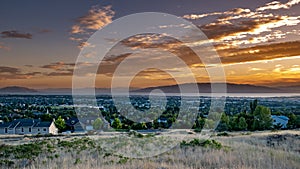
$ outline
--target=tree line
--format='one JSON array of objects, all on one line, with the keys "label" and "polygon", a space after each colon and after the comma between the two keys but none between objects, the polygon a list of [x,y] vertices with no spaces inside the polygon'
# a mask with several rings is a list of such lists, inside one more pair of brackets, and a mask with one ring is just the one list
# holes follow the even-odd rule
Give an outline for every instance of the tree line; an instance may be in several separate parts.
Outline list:
[{"label": "tree line", "polygon": [[[217,130],[218,131],[252,131],[261,130],[280,129],[283,127],[280,124],[274,125],[272,115],[271,109],[265,106],[259,105],[257,100],[253,100],[249,106],[250,108],[248,112],[246,111],[233,115],[228,115],[225,113],[212,113],[212,116],[216,116],[215,119],[221,119],[215,128],[215,121],[206,117],[202,114],[200,112],[191,128],[201,131],[205,127]],[[151,129],[168,128],[176,123],[176,117],[177,119],[179,109],[175,106],[176,107],[168,107],[166,111],[160,116],[167,120],[165,123],[158,122],[157,118],[151,122],[147,122],[137,123],[130,121],[123,117],[118,116],[113,113],[107,112],[103,115],[107,120],[114,119],[111,123],[111,127],[115,129],[122,129],[129,130],[127,129],[140,130]],[[292,113],[282,114],[276,111],[275,115],[284,115],[289,118],[287,126],[288,129],[300,128],[300,116]],[[102,126],[103,121],[99,118],[95,122],[94,129],[101,128],[96,126]],[[217,117],[219,115],[222,117]]]}]

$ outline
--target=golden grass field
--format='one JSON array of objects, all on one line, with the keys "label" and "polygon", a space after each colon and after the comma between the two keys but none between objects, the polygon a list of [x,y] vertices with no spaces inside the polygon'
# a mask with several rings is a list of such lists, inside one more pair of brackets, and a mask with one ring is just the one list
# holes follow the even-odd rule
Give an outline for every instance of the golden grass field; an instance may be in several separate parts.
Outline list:
[{"label": "golden grass field", "polygon": [[[153,169],[205,169],[209,168],[252,169],[300,169],[300,130],[282,130],[284,131],[244,132],[236,132],[228,133],[230,136],[217,136],[217,132],[209,138],[215,140],[222,144],[222,149],[217,149],[209,147],[193,146],[182,147],[178,145],[172,149],[162,154],[156,156],[145,158],[129,158],[111,153],[103,148],[104,144],[98,146],[97,142],[103,143],[103,140],[108,140],[112,143],[114,140],[110,137],[98,135],[89,136],[85,137],[87,141],[78,141],[72,145],[56,146],[61,144],[60,140],[66,140],[70,141],[74,140],[73,136],[42,138],[36,138],[17,136],[7,141],[7,137],[1,136],[1,140],[0,144],[5,145],[10,144],[14,145],[21,144],[25,144],[42,140],[47,140],[46,147],[41,154],[31,159],[16,159],[14,165],[10,166],[2,165],[2,168],[19,168],[38,169],[36,168],[67,169],[71,168],[86,169],[102,168],[105,169]],[[198,137],[197,134],[190,133],[184,140],[190,140]],[[85,144],[92,140],[97,144]],[[81,140],[78,135],[76,140]],[[146,141],[144,137],[139,139]],[[82,145],[93,145],[91,146],[84,146]],[[130,149],[130,145],[126,145]]]}]

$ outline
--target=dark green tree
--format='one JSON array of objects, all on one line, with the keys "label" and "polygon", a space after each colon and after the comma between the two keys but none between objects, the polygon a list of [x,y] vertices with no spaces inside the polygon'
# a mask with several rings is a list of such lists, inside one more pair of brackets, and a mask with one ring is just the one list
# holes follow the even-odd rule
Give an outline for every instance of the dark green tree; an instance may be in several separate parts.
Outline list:
[{"label": "dark green tree", "polygon": [[296,128],[297,126],[297,116],[295,114],[291,113],[287,114],[287,116],[289,119],[287,126],[287,128],[292,129]]},{"label": "dark green tree", "polygon": [[6,116],[4,116],[3,119],[4,122],[9,122],[9,118]]},{"label": "dark green tree", "polygon": [[230,131],[239,130],[238,125],[238,116],[236,115],[232,117],[230,117],[229,125],[229,129]]},{"label": "dark green tree", "polygon": [[147,129],[147,126],[145,122],[140,122],[142,123],[134,123],[131,128],[131,129],[136,130],[142,130]]},{"label": "dark green tree", "polygon": [[50,114],[42,114],[41,116],[41,120],[44,121],[52,121],[53,119],[52,115]]},{"label": "dark green tree", "polygon": [[224,113],[223,112],[219,123],[216,129],[218,131],[225,131],[229,130],[229,117]]},{"label": "dark green tree", "polygon": [[271,113],[270,109],[264,106],[257,106],[254,112],[253,111],[254,116],[254,119],[252,127],[253,130],[264,130],[271,129],[273,120],[271,117]]},{"label": "dark green tree", "polygon": [[239,130],[247,130],[248,125],[245,118],[244,117],[240,117],[239,120],[238,126]]},{"label": "dark green tree", "polygon": [[203,128],[205,123],[205,119],[200,117],[199,116],[197,120],[196,120],[193,128],[196,129],[202,129]]},{"label": "dark green tree", "polygon": [[250,102],[250,113],[253,114],[257,106],[257,99],[256,99],[252,102]]}]

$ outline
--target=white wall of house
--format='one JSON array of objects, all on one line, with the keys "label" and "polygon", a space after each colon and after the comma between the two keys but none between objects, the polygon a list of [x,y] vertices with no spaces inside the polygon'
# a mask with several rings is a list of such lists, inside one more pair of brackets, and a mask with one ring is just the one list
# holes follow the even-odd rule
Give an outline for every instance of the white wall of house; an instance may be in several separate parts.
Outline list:
[{"label": "white wall of house", "polygon": [[17,127],[16,129],[16,133],[14,134],[33,134],[34,133],[33,130],[33,126],[29,127]]},{"label": "white wall of house", "polygon": [[34,134],[49,134],[49,128],[47,127],[34,127]]},{"label": "white wall of house", "polygon": [[35,127],[33,128],[34,134],[57,134],[58,132],[58,130],[53,122],[52,122],[50,126],[51,127]]},{"label": "white wall of house", "polygon": [[58,133],[58,129],[55,125],[54,122],[52,122],[49,128],[49,133],[53,134],[57,134]]},{"label": "white wall of house", "polygon": [[[0,134],[7,134],[9,133],[5,132],[5,128],[0,128]],[[7,128],[7,130],[8,130],[8,129]]]},{"label": "white wall of house", "polygon": [[15,128],[8,128],[8,133],[6,134],[15,134]]}]

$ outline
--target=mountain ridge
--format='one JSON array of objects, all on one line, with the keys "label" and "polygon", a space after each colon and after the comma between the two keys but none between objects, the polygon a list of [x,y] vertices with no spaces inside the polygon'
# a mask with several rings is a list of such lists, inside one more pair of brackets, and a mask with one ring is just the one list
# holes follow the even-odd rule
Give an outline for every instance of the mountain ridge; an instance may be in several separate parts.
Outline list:
[{"label": "mountain ridge", "polygon": [[[188,93],[194,93],[198,91],[193,88],[197,85],[199,93],[211,93],[211,85],[213,85],[217,90],[213,92],[217,92],[220,91],[224,92],[224,90],[218,90],[218,88],[226,84],[227,88],[227,93],[289,93],[300,92],[300,86],[291,86],[271,87],[255,85],[245,84],[221,83],[212,83],[214,84],[206,83],[184,83],[186,84],[174,85],[170,85],[160,86],[141,88],[134,88],[130,90],[130,92],[145,93],[151,92],[152,90],[159,89],[166,93],[179,93],[179,86],[184,89],[184,91]],[[0,88],[0,94],[9,94],[7,93],[16,94],[22,93],[27,94],[33,93],[31,94],[72,94],[72,88],[55,88],[35,89],[19,86],[9,86]],[[100,94],[105,93],[109,94],[111,89],[109,88],[96,88],[95,91]],[[117,88],[116,90],[122,93],[122,92],[126,91],[125,88]],[[78,90],[83,93],[90,88],[82,88]]]},{"label": "mountain ridge", "polygon": [[37,90],[25,87],[17,86],[9,86],[1,88],[0,89],[0,93],[35,93],[39,92]]}]

